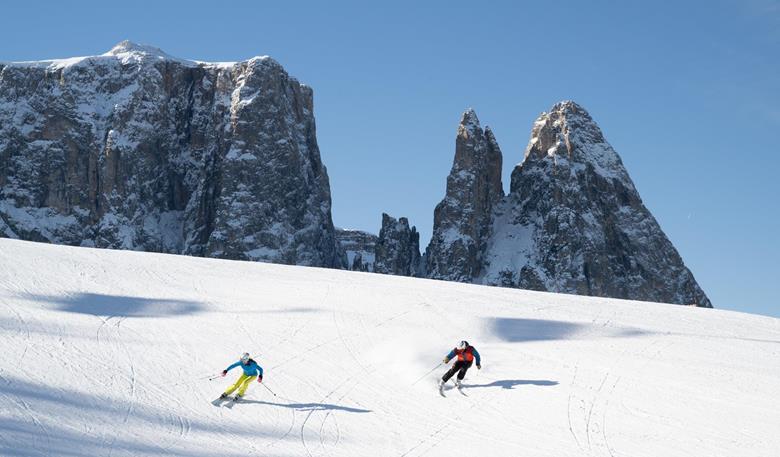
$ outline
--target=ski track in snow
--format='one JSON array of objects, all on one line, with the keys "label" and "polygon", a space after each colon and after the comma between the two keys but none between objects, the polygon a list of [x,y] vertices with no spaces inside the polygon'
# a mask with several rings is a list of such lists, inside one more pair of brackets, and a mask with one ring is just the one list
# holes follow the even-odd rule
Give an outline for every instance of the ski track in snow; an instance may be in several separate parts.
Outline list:
[{"label": "ski track in snow", "polygon": [[568,427],[571,434],[577,446],[580,451],[584,451],[584,449],[580,443],[576,433],[575,434],[572,418],[572,400],[574,393],[574,387],[576,384],[578,365],[575,365],[574,369],[574,373],[571,381],[569,387],[569,391],[567,403],[567,415]]},{"label": "ski track in snow", "polygon": [[[31,457],[60,455],[241,457],[270,455],[319,457],[372,455],[411,457],[448,455],[636,457],[737,455],[776,457],[780,441],[774,429],[780,421],[780,368],[776,362],[780,340],[780,320],[724,311],[530,292],[370,274],[129,252],[71,248],[0,239],[0,455]],[[446,369],[443,365],[414,385],[462,337],[473,343],[483,355],[483,370],[469,369],[461,394],[452,389],[441,399],[433,383]],[[264,383],[276,392],[276,397],[255,381],[244,399],[230,408],[210,404],[236,377],[206,379],[234,360],[247,349],[265,369]]]},{"label": "ski track in snow", "polygon": [[19,358],[19,362],[17,364],[17,368],[21,368],[23,364],[26,355],[32,343],[29,326],[22,316],[14,307],[9,304],[4,300],[1,301],[6,307],[14,316],[18,323],[18,327],[17,327],[19,335],[23,334],[24,344],[24,348],[22,353]]}]

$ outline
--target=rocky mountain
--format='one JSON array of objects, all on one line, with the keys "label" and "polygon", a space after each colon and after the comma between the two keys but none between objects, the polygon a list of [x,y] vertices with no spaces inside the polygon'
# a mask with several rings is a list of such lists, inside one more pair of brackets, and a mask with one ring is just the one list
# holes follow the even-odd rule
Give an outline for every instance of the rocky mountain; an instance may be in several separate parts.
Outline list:
[{"label": "rocky mountain", "polygon": [[410,228],[408,219],[404,217],[396,219],[384,213],[382,213],[382,226],[375,247],[375,260],[374,271],[380,273],[407,276],[420,276],[421,260],[419,242],[419,234],[414,226]]},{"label": "rocky mountain", "polygon": [[342,229],[336,228],[336,238],[339,246],[346,257],[346,269],[354,271],[374,272],[376,245],[378,239],[377,235],[358,230]]},{"label": "rocky mountain", "polygon": [[421,259],[418,233],[406,218],[396,219],[384,214],[379,235],[333,228],[329,177],[320,157],[315,128],[312,90],[294,79],[273,59],[259,56],[242,62],[210,63],[178,59],[152,47],[122,42],[103,55],[34,62],[0,63],[0,236],[64,244],[340,268],[587,295],[712,306],[640,197],[620,159],[589,114],[573,101],[561,102],[536,120],[523,161],[512,172],[509,195],[504,195],[501,177],[502,153],[490,128],[482,128],[474,110],[464,112],[456,136],[455,156],[443,200],[435,207],[433,237]]},{"label": "rocky mountain", "polygon": [[463,113],[457,132],[454,162],[447,180],[445,197],[436,207],[434,213],[434,228],[432,238],[425,255],[427,275],[431,278],[465,282],[470,282],[481,275],[484,262],[484,256],[492,225],[493,209],[504,197],[501,177],[502,153],[490,128],[481,129],[475,110],[469,109]]},{"label": "rocky mountain", "polygon": [[[479,129],[469,129],[466,119],[474,116],[468,111],[458,130],[455,164],[447,182],[447,194],[436,210],[433,239],[428,250],[429,277],[545,291],[705,306],[710,307],[710,302],[652,215],[643,204],[619,156],[607,142],[598,126],[583,108],[570,100],[557,104],[535,121],[524,159],[513,171],[509,194],[505,197],[492,190],[500,187],[500,180],[492,171],[502,159],[494,138],[473,141],[474,146],[467,146],[466,138],[480,138]],[[492,151],[480,155],[477,150]]]},{"label": "rocky mountain", "polygon": [[176,59],[155,48],[123,41],[104,55],[60,60],[0,64],[0,232],[1,236],[65,244],[139,250],[328,267],[341,265],[332,222],[329,181],[316,141],[312,90],[288,75],[281,65],[269,57],[256,57],[243,62],[209,63]]}]

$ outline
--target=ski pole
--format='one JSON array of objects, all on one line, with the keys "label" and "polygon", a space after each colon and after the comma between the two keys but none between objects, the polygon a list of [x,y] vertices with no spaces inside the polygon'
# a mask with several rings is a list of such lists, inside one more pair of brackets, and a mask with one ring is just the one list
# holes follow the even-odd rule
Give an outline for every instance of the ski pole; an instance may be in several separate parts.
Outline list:
[{"label": "ski pole", "polygon": [[213,374],[207,374],[199,376],[198,376],[191,378],[194,380],[204,380],[213,376],[215,375]]},{"label": "ski pole", "polygon": [[431,373],[440,367],[443,363],[444,362],[441,362],[438,364],[432,369],[427,372],[412,384],[412,386],[414,385],[423,379]]},{"label": "ski pole", "polygon": [[184,380],[176,383],[170,384],[171,387],[181,385],[190,384],[194,382],[205,380],[209,380],[210,381],[222,376],[219,374],[217,375],[206,375],[199,377],[195,377]]},{"label": "ski pole", "polygon": [[261,385],[264,387],[271,393],[275,396],[277,396],[277,394],[273,392],[270,388],[263,383],[261,381]]}]

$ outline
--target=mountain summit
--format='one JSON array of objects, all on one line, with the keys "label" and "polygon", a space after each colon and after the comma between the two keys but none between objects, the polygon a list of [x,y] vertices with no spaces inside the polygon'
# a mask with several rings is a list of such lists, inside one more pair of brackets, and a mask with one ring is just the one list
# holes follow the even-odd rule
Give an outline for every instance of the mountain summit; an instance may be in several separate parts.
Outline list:
[{"label": "mountain summit", "polygon": [[575,173],[588,169],[606,179],[618,179],[624,184],[633,188],[631,181],[618,155],[605,139],[601,130],[585,109],[572,101],[563,101],[554,105],[548,113],[543,113],[534,123],[529,144],[525,152],[523,162],[514,170],[519,172],[526,162],[550,160],[558,167],[567,167],[570,172]]},{"label": "mountain summit", "polygon": [[[434,235],[427,253],[429,276],[434,278],[537,290],[712,307],[710,302],[653,216],[644,205],[618,154],[605,139],[601,130],[586,110],[571,100],[556,104],[534,122],[530,140],[522,162],[512,171],[509,195],[500,193],[500,170],[497,179],[492,171],[501,161],[500,151],[491,132],[488,141],[479,135],[480,130],[466,128],[477,117],[469,110],[457,130],[455,163],[447,181],[447,194],[435,211]],[[478,176],[494,178],[477,180]]]},{"label": "mountain summit", "polygon": [[175,59],[175,58],[164,52],[159,48],[153,46],[138,44],[128,40],[123,40],[106,53],[103,55],[114,55],[114,56],[125,53],[137,53],[160,57],[164,58]]},{"label": "mountain summit", "polygon": [[312,90],[291,77],[275,60],[262,57],[234,63],[204,63],[175,58],[154,47],[123,41],[104,55],[47,61],[0,64],[0,236],[63,244],[186,254],[190,255],[319,266],[340,266],[343,260],[337,248],[332,220],[329,180],[317,146]]},{"label": "mountain summit", "polygon": [[432,278],[468,282],[480,274],[484,262],[485,242],[489,238],[493,207],[504,197],[501,178],[502,154],[493,134],[489,128],[482,129],[474,109],[468,109],[463,114],[457,131],[455,157],[447,182],[445,198],[436,206],[434,213],[434,232],[426,253],[427,275]]},{"label": "mountain summit", "polygon": [[333,228],[329,179],[317,145],[312,89],[296,81],[272,58],[258,56],[242,62],[209,63],[176,58],[154,47],[123,40],[103,55],[33,62],[0,63],[0,236],[70,245],[150,251],[243,260],[364,270],[555,292],[705,306],[712,305],[639,196],[621,160],[587,110],[572,101],[559,102],[536,120],[522,162],[512,171],[509,195],[502,190],[502,152],[490,127],[482,127],[474,109],[462,113],[455,140],[455,155],[442,201],[435,207],[433,235],[423,258],[419,256],[419,234],[406,218],[383,217],[378,237]]}]

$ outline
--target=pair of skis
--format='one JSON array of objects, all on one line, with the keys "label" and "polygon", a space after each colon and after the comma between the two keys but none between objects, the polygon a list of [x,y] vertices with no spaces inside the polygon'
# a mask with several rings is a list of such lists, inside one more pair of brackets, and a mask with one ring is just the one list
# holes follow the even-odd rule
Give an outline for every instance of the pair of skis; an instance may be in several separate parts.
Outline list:
[{"label": "pair of skis", "polygon": [[236,403],[240,402],[242,397],[236,395],[234,396],[220,397],[216,399],[211,402],[214,406],[232,408]]},{"label": "pair of skis", "polygon": [[[218,407],[223,406],[231,408],[235,403],[240,402],[243,397],[239,395],[235,395],[233,396],[221,396],[211,402],[213,405]],[[273,390],[263,383],[260,384],[275,397],[277,397],[277,395]],[[221,373],[220,375],[209,377],[209,381],[222,377]],[[222,404],[226,401],[227,403]]]},{"label": "pair of skis", "polygon": [[[439,389],[439,393],[441,396],[446,398],[446,396],[444,392],[446,384],[447,383],[440,383],[438,387]],[[469,396],[464,392],[463,391],[463,385],[456,382],[455,387],[461,395],[465,396]]]}]

